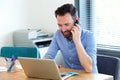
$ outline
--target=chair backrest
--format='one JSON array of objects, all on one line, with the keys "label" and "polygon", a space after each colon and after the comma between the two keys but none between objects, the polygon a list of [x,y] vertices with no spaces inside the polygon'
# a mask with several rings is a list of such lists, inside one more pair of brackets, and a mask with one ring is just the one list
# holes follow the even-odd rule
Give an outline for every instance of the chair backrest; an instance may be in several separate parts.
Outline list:
[{"label": "chair backrest", "polygon": [[38,58],[40,57],[40,55],[37,49],[38,48],[32,47],[14,47],[8,46],[10,47],[3,47],[1,48],[1,52],[0,56],[10,58],[13,56],[11,55],[15,55],[19,57],[25,57]]},{"label": "chair backrest", "polygon": [[101,73],[110,75],[114,76],[114,80],[120,80],[120,59],[116,57],[109,56],[103,55],[97,55],[97,60],[98,72]]}]

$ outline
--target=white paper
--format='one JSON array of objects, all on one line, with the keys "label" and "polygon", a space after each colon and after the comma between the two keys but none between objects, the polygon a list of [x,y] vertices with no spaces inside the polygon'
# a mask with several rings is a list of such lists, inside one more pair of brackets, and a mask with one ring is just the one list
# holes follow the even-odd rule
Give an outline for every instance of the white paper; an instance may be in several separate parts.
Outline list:
[{"label": "white paper", "polygon": [[7,71],[7,68],[5,67],[0,66],[0,72],[3,71]]}]

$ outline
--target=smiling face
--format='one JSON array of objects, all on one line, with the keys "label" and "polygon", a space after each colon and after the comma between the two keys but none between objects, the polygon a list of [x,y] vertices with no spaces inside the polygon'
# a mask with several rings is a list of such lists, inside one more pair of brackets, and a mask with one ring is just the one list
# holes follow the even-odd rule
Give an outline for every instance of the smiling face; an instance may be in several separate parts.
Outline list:
[{"label": "smiling face", "polygon": [[57,16],[57,20],[60,31],[62,32],[65,38],[69,39],[70,38],[71,40],[72,35],[71,30],[74,25],[74,21],[70,13],[66,13],[66,14],[62,16],[58,15]]}]

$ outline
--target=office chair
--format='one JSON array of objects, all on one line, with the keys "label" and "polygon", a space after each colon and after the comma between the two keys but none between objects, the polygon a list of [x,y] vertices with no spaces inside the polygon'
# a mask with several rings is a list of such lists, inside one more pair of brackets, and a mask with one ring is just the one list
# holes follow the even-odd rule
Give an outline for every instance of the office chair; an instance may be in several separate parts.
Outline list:
[{"label": "office chair", "polygon": [[109,56],[105,55],[97,55],[97,62],[98,72],[104,74],[112,75],[114,78],[114,80],[120,80],[120,59],[116,57]]},{"label": "office chair", "polygon": [[1,48],[1,52],[0,56],[3,57],[11,58],[13,55],[20,57],[25,57],[38,58],[40,57],[40,55],[37,49],[38,48],[32,47],[18,47],[8,46],[10,47],[5,46],[7,47],[3,47]]}]

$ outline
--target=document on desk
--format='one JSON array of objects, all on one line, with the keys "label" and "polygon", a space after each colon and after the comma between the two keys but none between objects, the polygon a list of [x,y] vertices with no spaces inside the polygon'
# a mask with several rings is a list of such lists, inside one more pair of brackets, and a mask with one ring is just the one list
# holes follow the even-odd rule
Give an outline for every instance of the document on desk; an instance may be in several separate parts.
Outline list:
[{"label": "document on desk", "polygon": [[6,67],[0,66],[0,72],[5,71],[7,71],[7,68]]}]

